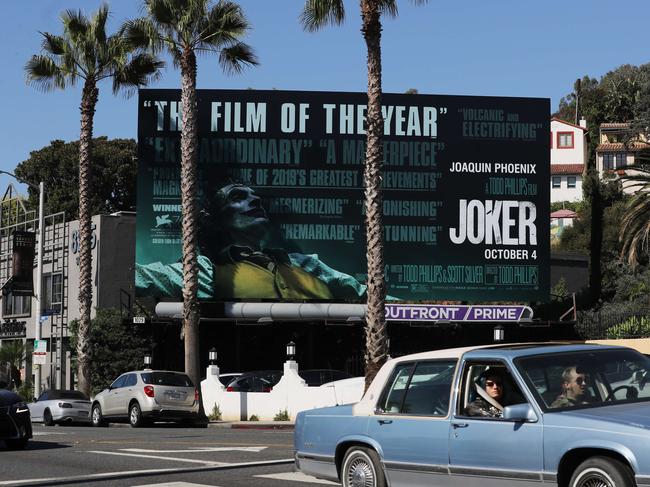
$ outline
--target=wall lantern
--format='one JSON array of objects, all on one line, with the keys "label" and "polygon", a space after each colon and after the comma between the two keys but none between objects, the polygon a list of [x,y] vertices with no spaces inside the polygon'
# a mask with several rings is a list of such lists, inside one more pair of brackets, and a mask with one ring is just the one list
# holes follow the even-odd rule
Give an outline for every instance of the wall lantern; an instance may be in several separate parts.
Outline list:
[{"label": "wall lantern", "polygon": [[505,329],[502,325],[498,325],[494,327],[493,334],[493,341],[498,343],[499,342],[503,342],[505,338]]},{"label": "wall lantern", "polygon": [[152,361],[152,357],[150,353],[146,353],[144,356],[144,363],[145,369],[150,369],[151,367]]},{"label": "wall lantern", "polygon": [[292,341],[286,345],[286,350],[287,360],[294,360],[294,359],[296,352],[296,344]]},{"label": "wall lantern", "polygon": [[212,365],[216,365],[217,359],[217,351],[215,347],[212,347],[209,351],[209,364]]}]

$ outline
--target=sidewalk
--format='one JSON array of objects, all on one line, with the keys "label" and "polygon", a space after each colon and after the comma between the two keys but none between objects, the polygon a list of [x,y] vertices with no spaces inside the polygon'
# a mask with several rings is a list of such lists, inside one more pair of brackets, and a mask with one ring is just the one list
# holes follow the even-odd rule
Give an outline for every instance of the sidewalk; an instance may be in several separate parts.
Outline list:
[{"label": "sidewalk", "polygon": [[288,430],[293,430],[295,425],[292,421],[210,421],[207,427],[214,428],[248,429],[265,429]]}]

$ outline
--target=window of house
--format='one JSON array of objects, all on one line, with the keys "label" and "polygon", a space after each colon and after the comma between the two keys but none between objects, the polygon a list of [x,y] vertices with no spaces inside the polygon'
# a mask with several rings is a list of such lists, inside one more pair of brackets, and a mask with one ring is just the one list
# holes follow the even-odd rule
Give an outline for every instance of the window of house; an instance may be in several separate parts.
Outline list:
[{"label": "window of house", "polygon": [[56,274],[51,274],[43,276],[43,307],[44,313],[51,314],[58,314],[61,312],[62,304],[62,287],[63,281],[61,272]]},{"label": "window of house", "polygon": [[616,153],[615,155],[614,153],[616,167],[619,167],[627,165],[627,154],[625,153]]},{"label": "window of house", "polygon": [[31,296],[17,296],[11,294],[5,295],[2,300],[3,304],[3,316],[27,316],[31,315]]},{"label": "window of house", "polygon": [[557,149],[569,149],[574,148],[574,136],[573,132],[558,132],[557,137]]},{"label": "window of house", "polygon": [[604,153],[603,156],[603,169],[606,170],[613,170],[615,166],[614,159],[614,154],[612,153]]},{"label": "window of house", "polygon": [[560,188],[561,186],[561,177],[559,176],[553,176],[552,179],[552,188]]},{"label": "window of house", "polygon": [[627,153],[621,152],[623,153],[603,153],[603,166],[604,170],[613,170],[618,167],[627,166]]},{"label": "window of house", "polygon": [[568,178],[567,176],[567,187],[570,188],[576,188],[576,185],[577,177],[573,176],[569,176]]}]

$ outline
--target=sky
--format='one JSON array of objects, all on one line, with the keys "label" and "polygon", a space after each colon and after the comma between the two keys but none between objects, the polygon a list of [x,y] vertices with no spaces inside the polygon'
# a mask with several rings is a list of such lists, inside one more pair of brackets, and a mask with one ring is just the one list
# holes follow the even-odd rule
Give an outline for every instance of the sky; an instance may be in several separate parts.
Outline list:
[{"label": "sky", "polygon": [[[404,0],[397,0],[400,10],[398,19],[384,19],[382,44],[384,92],[400,93],[414,87],[421,93],[436,94],[535,97],[550,98],[552,110],[556,109],[561,98],[569,93],[576,79],[585,75],[597,78],[623,64],[641,65],[650,61],[647,26],[650,3],[646,0],[625,0],[617,4],[605,0],[550,1],[494,0],[430,1],[421,7]],[[361,36],[358,0],[345,0],[347,21],[340,27],[329,27],[317,33],[304,33],[297,19],[305,0],[239,0],[252,28],[245,40],[256,52],[261,65],[236,76],[224,76],[214,58],[199,58],[198,89],[261,89],[333,91],[366,91],[365,45]],[[63,91],[44,93],[25,83],[24,66],[31,55],[39,53],[42,38],[39,32],[61,33],[60,13],[66,9],[81,9],[89,15],[101,4],[99,0],[25,0],[3,4],[4,24],[0,32],[0,67],[0,104],[5,114],[0,120],[0,170],[12,172],[18,164],[28,158],[30,151],[40,149],[56,139],[72,141],[79,139],[80,86]],[[137,138],[137,97],[114,96],[107,81],[100,85],[100,95],[95,118],[94,135],[112,138]],[[116,30],[124,19],[142,16],[141,0],[108,0],[111,13],[109,32]],[[180,74],[169,64],[160,81],[151,88],[180,88]],[[12,179],[0,174],[0,188],[5,189]]]}]

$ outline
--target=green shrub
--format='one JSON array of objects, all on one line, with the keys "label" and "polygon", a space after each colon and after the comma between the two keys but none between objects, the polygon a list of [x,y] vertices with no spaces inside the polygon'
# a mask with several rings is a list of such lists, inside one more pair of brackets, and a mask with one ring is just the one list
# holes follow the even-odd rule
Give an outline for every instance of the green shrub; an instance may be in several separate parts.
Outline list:
[{"label": "green shrub", "polygon": [[278,412],[275,416],[273,420],[276,421],[289,421],[290,419],[288,411],[286,409]]},{"label": "green shrub", "polygon": [[222,413],[218,404],[215,403],[211,412],[208,416],[209,421],[220,421],[222,418]]},{"label": "green shrub", "polygon": [[34,388],[32,382],[27,379],[16,391],[19,396],[26,402],[32,402],[34,395]]},{"label": "green shrub", "polygon": [[635,338],[650,337],[650,317],[631,317],[626,320],[607,329],[607,338],[612,339],[620,339]]},{"label": "green shrub", "polygon": [[254,414],[250,416],[249,421],[259,421],[259,419],[257,415]]}]

